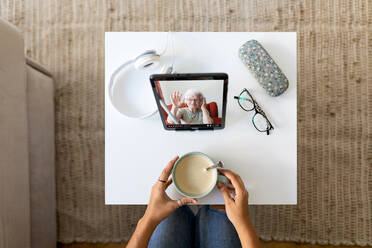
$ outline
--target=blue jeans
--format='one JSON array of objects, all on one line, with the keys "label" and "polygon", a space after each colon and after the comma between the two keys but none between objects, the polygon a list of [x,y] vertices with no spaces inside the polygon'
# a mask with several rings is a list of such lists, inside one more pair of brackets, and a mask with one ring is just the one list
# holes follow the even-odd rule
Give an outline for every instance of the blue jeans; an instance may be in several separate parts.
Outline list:
[{"label": "blue jeans", "polygon": [[207,248],[211,247],[216,248],[236,248],[241,246],[239,238],[234,227],[227,217],[225,212],[211,208],[207,205],[206,205],[199,209],[196,217],[188,206],[182,206],[175,211],[167,218],[160,223],[156,228],[150,239],[148,247],[151,248],[193,248]]}]

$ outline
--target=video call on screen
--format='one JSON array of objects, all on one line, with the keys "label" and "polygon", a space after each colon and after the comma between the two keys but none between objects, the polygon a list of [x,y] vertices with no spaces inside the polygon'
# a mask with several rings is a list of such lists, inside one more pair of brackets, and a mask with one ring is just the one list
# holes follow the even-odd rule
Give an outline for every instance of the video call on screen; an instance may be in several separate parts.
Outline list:
[{"label": "video call on screen", "polygon": [[224,80],[187,80],[185,81],[155,81],[155,85],[162,107],[161,112],[168,127],[183,125],[199,125],[214,126],[222,123],[222,115]]}]

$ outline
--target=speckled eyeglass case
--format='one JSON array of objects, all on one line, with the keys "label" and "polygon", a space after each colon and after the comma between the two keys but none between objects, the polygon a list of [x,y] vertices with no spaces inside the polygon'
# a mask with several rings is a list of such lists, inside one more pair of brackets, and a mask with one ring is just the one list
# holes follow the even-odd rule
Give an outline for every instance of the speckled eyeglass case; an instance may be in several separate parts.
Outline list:
[{"label": "speckled eyeglass case", "polygon": [[239,56],[242,61],[254,75],[257,79],[261,86],[267,91],[270,96],[278,96],[282,94],[288,87],[288,80],[287,78],[276,63],[258,41],[254,40],[250,40],[245,43],[239,48]]}]

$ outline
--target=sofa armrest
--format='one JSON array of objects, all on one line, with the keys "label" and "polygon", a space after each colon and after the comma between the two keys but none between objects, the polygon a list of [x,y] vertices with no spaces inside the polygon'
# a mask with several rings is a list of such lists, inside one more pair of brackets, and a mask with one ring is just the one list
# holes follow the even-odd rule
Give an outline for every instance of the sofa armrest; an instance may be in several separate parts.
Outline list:
[{"label": "sofa armrest", "polygon": [[30,60],[27,60],[27,95],[29,146],[30,189],[31,209],[31,247],[44,248],[57,247],[57,242],[56,205],[55,159],[54,104],[54,85],[53,80],[49,73],[42,67],[33,61],[30,65]]},{"label": "sofa armrest", "polygon": [[51,73],[50,73],[48,69],[47,69],[42,65],[32,59],[28,57],[26,57],[26,64],[31,67],[43,74],[53,79],[53,77]]},{"label": "sofa armrest", "polygon": [[12,24],[0,19],[0,128],[0,220],[0,247],[8,248],[17,247],[30,247],[30,208],[29,185],[28,140],[28,135],[26,97],[26,73],[24,51],[23,39],[20,33]]}]

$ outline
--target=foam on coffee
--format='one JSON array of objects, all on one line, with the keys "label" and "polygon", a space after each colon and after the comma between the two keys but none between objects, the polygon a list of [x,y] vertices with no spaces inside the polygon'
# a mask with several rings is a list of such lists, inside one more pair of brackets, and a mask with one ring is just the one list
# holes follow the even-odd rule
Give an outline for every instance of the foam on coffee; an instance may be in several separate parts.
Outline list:
[{"label": "foam on coffee", "polygon": [[208,191],[212,186],[215,183],[217,174],[214,170],[206,170],[207,166],[208,167],[214,164],[202,155],[195,154],[191,154],[182,158],[178,163],[177,167],[175,170],[175,180],[179,188],[184,192],[190,195],[200,195]]}]

